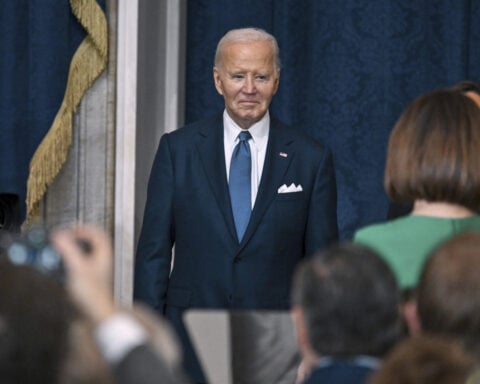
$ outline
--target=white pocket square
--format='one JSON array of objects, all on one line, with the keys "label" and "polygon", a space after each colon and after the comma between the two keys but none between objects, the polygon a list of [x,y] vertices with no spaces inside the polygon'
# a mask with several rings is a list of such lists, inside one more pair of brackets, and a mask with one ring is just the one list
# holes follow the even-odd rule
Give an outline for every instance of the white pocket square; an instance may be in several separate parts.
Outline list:
[{"label": "white pocket square", "polygon": [[278,193],[286,193],[299,192],[304,190],[300,184],[297,186],[293,183],[288,186],[285,184],[284,184],[278,188]]}]

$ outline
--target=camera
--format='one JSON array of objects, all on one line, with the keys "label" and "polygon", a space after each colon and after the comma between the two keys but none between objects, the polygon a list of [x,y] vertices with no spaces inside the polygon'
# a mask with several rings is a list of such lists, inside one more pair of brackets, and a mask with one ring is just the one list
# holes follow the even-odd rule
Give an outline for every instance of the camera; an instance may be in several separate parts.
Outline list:
[{"label": "camera", "polygon": [[49,240],[49,232],[46,228],[39,226],[32,226],[21,234],[5,233],[0,240],[1,247],[4,251],[6,257],[9,262],[15,265],[27,265],[42,273],[52,277],[63,284],[65,274],[62,259],[59,253],[54,249]]}]

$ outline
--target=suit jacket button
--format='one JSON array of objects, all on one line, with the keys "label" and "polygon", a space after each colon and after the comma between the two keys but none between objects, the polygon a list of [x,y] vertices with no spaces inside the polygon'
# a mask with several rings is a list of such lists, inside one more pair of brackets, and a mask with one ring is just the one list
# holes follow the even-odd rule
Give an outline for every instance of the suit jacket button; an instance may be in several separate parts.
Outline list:
[{"label": "suit jacket button", "polygon": [[234,258],[234,263],[239,263],[241,260],[242,259],[238,256],[237,256],[235,257]]},{"label": "suit jacket button", "polygon": [[228,296],[228,301],[231,302],[233,301],[233,296],[234,295],[230,294]]}]

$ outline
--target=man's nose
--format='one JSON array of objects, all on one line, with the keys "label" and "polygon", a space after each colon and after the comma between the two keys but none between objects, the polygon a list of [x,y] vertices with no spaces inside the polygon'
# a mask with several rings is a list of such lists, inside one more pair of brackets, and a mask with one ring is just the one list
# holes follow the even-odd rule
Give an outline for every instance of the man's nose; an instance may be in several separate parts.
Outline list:
[{"label": "man's nose", "polygon": [[245,77],[245,81],[243,89],[245,93],[254,93],[256,89],[255,86],[254,78],[250,76]]}]

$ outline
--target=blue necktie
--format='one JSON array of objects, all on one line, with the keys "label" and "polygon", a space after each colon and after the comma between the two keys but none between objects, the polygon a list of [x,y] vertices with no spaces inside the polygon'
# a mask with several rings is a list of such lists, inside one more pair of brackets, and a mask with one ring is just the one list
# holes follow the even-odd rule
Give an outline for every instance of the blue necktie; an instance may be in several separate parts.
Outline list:
[{"label": "blue necktie", "polygon": [[231,202],[238,240],[241,241],[249,221],[251,212],[251,156],[248,141],[251,137],[249,131],[242,131],[239,135],[239,142],[235,147],[231,158],[229,178],[229,187]]}]

